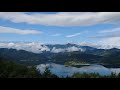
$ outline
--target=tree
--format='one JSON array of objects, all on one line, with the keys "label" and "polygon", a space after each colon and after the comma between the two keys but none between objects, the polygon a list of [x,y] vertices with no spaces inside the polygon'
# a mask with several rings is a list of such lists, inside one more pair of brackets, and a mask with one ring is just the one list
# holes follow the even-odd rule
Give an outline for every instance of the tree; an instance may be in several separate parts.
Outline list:
[{"label": "tree", "polygon": [[40,73],[34,66],[30,68],[29,68],[26,66],[14,63],[14,62],[2,60],[0,58],[0,78],[41,78],[42,77]]},{"label": "tree", "polygon": [[29,69],[27,73],[27,75],[31,78],[41,78],[42,76],[40,72],[40,71],[37,70],[35,66],[33,66],[30,68]]},{"label": "tree", "polygon": [[42,76],[44,77],[42,78],[57,78],[59,77],[54,74],[52,74],[48,67],[46,67],[44,72]]}]

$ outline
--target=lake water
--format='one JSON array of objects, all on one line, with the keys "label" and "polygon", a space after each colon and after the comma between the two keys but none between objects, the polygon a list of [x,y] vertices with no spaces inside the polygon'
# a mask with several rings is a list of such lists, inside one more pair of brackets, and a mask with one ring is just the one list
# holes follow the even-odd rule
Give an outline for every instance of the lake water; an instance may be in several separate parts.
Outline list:
[{"label": "lake water", "polygon": [[42,74],[47,66],[51,71],[53,73],[59,76],[63,76],[63,77],[67,76],[71,76],[75,73],[79,72],[80,73],[86,72],[87,73],[99,73],[101,75],[109,75],[113,72],[117,74],[120,72],[120,68],[112,68],[110,69],[105,67],[101,65],[95,65],[85,66],[80,68],[72,67],[66,67],[63,65],[52,63],[48,64],[41,64],[37,66],[37,70],[38,68],[41,72]]}]

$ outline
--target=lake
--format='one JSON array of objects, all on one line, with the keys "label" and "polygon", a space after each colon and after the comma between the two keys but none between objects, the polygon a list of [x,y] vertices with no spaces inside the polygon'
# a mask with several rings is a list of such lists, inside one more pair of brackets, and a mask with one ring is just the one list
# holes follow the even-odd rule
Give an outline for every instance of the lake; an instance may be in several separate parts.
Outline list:
[{"label": "lake", "polygon": [[117,74],[120,72],[120,68],[107,68],[101,65],[95,65],[95,64],[88,66],[84,66],[79,68],[75,67],[69,67],[71,66],[67,67],[66,67],[63,65],[52,63],[48,63],[50,64],[43,64],[37,65],[37,69],[40,70],[41,73],[43,73],[46,67],[48,67],[52,73],[57,74],[55,75],[62,77],[60,76],[66,77],[67,76],[71,76],[75,73],[79,72],[80,73],[85,73],[83,72],[90,73],[99,73],[101,75],[109,75],[113,72]]}]

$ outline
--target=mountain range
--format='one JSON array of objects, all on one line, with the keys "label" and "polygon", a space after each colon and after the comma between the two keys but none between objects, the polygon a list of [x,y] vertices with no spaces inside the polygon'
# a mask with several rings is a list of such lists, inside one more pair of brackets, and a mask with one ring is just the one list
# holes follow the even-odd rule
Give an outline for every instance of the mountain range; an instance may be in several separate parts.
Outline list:
[{"label": "mountain range", "polygon": [[93,47],[87,46],[80,46],[75,44],[71,44],[70,43],[63,45],[59,44],[51,45],[47,45],[45,46],[49,48],[48,52],[47,50],[42,51],[44,52],[36,53],[24,50],[19,50],[11,48],[0,48],[0,58],[3,58],[9,60],[15,61],[15,62],[27,65],[37,65],[43,63],[48,63],[50,62],[59,64],[63,64],[70,61],[75,61],[84,62],[92,64],[101,64],[108,67],[119,67],[120,65],[120,49],[115,48],[109,49],[98,49]]}]

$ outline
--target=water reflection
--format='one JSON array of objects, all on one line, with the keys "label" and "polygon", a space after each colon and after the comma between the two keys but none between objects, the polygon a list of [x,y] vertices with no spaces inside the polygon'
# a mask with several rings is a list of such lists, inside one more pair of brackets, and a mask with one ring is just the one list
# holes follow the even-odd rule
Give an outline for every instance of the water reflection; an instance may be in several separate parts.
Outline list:
[{"label": "water reflection", "polygon": [[54,64],[56,63],[53,63],[49,64],[41,64],[37,66],[37,70],[38,68],[41,72],[42,74],[47,66],[51,71],[53,73],[59,76],[70,76],[77,72],[84,73],[82,72],[91,73],[99,73],[101,75],[110,75],[112,71],[111,69],[105,68],[105,67],[101,65],[97,65],[85,66],[80,68],[72,67],[65,67],[64,65]]}]

